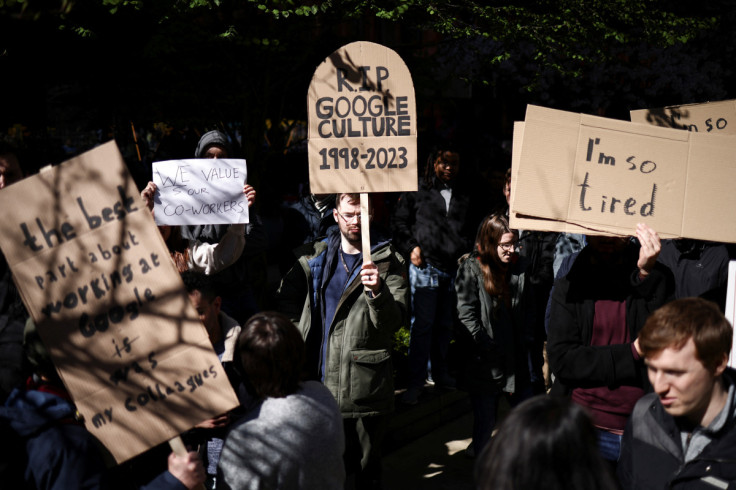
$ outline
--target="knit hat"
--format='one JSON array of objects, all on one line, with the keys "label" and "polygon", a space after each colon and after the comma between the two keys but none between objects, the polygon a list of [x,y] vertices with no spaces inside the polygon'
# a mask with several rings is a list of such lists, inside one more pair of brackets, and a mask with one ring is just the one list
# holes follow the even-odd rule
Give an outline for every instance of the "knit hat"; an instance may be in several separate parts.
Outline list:
[{"label": "knit hat", "polygon": [[210,146],[216,145],[222,147],[226,152],[229,157],[232,157],[232,148],[226,134],[217,130],[213,130],[204,134],[200,139],[196,148],[195,153],[195,158],[204,158],[207,150]]}]

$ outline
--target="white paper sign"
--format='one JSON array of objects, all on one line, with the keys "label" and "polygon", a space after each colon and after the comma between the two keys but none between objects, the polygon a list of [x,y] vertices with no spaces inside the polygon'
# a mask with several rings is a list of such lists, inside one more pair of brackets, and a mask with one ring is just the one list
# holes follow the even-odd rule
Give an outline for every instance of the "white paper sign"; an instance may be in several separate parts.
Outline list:
[{"label": "white paper sign", "polygon": [[153,162],[153,181],[158,188],[154,198],[154,215],[156,223],[161,225],[232,224],[249,222],[248,202],[243,192],[243,187],[247,180],[246,160],[242,159],[189,159]]}]

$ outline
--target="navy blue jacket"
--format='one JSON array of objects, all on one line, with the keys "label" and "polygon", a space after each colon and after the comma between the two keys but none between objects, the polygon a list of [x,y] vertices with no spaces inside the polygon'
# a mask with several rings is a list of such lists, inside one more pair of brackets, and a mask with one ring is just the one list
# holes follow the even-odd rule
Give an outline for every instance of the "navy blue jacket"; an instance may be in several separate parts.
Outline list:
[{"label": "navy blue jacket", "polygon": [[[13,449],[24,452],[22,460],[25,460],[24,478],[27,488],[56,490],[83,489],[95,490],[100,489],[125,488],[123,482],[109,472],[105,457],[106,451],[99,441],[82,425],[75,418],[76,410],[72,403],[57,395],[44,391],[16,389],[11,393],[4,406],[0,408],[0,424],[5,430],[12,429],[12,437],[22,445]],[[185,486],[167,470],[141,489],[149,490],[186,490]],[[3,440],[3,444],[8,444],[7,440]]]}]

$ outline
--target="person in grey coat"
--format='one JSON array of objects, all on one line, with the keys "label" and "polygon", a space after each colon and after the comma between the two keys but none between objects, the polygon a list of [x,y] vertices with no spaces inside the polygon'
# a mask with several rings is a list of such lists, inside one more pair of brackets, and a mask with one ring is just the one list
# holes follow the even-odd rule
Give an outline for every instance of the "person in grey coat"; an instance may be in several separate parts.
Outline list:
[{"label": "person in grey coat", "polygon": [[283,315],[273,312],[263,312],[253,316],[244,327],[238,341],[238,349],[246,387],[255,397],[256,401],[246,415],[228,434],[219,460],[217,489],[277,489],[281,490],[314,489],[335,490],[342,489],[345,481],[345,471],[343,463],[344,439],[342,418],[336,402],[329,390],[317,381],[305,381],[304,363],[305,355],[304,341],[296,327]]}]

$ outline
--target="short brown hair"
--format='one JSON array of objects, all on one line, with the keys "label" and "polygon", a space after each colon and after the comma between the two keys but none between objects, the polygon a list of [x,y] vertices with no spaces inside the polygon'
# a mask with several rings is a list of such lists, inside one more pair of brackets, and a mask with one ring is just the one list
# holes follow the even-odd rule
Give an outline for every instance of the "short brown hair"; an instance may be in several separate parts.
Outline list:
[{"label": "short brown hair", "polygon": [[644,357],[649,357],[669,347],[680,349],[691,337],[695,343],[697,357],[707,369],[715,369],[731,351],[733,334],[733,328],[715,303],[696,297],[675,300],[661,307],[649,316],[639,335],[639,343]]},{"label": "short brown hair", "polygon": [[341,206],[341,202],[343,198],[347,198],[348,202],[355,203],[360,203],[360,193],[337,193],[336,198],[335,207],[339,209]]},{"label": "short brown hair", "polygon": [[273,397],[284,397],[297,391],[299,383],[304,379],[303,370],[305,355],[305,344],[299,331],[287,317],[279,313],[266,311],[256,314],[249,319],[243,328],[238,340],[238,347],[246,385],[252,388],[257,398]]}]

